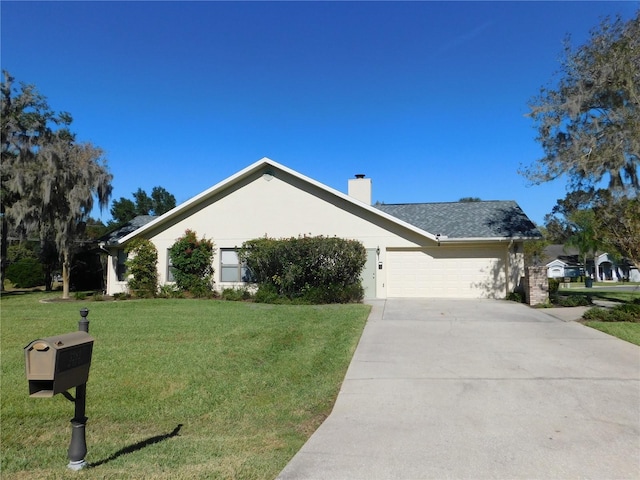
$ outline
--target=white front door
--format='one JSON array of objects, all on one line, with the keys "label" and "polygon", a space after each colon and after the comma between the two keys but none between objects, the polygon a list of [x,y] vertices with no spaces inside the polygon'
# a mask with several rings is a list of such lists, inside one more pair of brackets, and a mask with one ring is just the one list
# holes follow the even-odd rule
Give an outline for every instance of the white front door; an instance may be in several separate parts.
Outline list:
[{"label": "white front door", "polygon": [[361,275],[362,284],[364,291],[364,298],[376,298],[376,280],[377,258],[376,249],[367,249],[366,254],[367,252],[366,262]]}]

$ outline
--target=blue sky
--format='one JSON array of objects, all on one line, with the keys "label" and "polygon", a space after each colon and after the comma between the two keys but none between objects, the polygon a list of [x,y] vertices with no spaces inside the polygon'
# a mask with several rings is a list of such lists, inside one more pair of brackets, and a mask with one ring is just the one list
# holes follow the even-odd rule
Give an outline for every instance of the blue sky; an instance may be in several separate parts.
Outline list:
[{"label": "blue sky", "polygon": [[[528,101],[555,78],[567,33],[575,46],[583,43],[605,15],[621,14],[626,20],[636,13],[640,2],[64,2],[1,2],[1,66],[20,81],[35,84],[54,110],[71,112],[78,140],[89,140],[106,150],[114,185],[113,199],[131,196],[139,188],[165,187],[181,203],[265,156],[346,193],[347,179],[360,172],[373,179],[373,200],[388,203],[456,201],[468,195],[486,200],[515,200],[537,224],[565,193],[565,179],[533,187],[517,171],[542,156],[531,120],[525,117]],[[101,216],[105,221],[111,217],[107,209]]]}]

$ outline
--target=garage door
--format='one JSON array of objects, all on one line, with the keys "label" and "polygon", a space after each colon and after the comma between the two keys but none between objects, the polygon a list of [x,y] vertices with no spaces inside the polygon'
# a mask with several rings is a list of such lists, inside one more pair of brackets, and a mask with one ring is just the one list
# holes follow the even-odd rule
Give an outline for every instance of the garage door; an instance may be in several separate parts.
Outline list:
[{"label": "garage door", "polygon": [[504,250],[490,247],[476,248],[446,247],[442,246],[428,249],[404,251],[387,251],[387,296],[392,297],[447,297],[470,298],[503,298],[505,294]]}]

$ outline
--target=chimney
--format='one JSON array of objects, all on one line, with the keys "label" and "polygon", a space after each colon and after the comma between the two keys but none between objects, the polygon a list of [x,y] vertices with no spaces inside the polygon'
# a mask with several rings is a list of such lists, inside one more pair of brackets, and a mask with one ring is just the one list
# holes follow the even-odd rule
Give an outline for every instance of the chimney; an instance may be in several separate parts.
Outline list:
[{"label": "chimney", "polygon": [[365,174],[356,174],[354,179],[348,179],[348,195],[355,199],[360,201],[368,205],[371,205],[372,197],[372,180],[369,178],[365,178]]}]

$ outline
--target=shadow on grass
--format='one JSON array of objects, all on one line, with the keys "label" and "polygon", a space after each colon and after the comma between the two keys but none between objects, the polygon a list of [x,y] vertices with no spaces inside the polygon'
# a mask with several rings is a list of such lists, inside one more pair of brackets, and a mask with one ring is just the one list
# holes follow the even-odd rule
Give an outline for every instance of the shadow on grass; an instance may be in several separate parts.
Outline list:
[{"label": "shadow on grass", "polygon": [[98,467],[116,459],[121,456],[138,451],[148,446],[161,442],[165,440],[179,435],[179,432],[183,425],[179,423],[176,428],[169,433],[152,437],[124,448],[116,452],[109,457],[103,460],[89,464],[88,468]]},{"label": "shadow on grass", "polygon": [[609,292],[599,291],[587,291],[583,290],[579,291],[570,291],[564,290],[558,293],[559,296],[570,297],[576,296],[577,297],[581,296],[583,297],[587,297],[592,300],[594,299],[598,299],[607,301],[616,302],[621,304],[628,303],[632,300],[628,299],[624,299]]},{"label": "shadow on grass", "polygon": [[31,294],[50,293],[55,293],[55,291],[46,291],[43,289],[38,288],[34,289],[19,289],[5,290],[0,292],[0,296],[4,297],[5,296],[22,296]]}]

